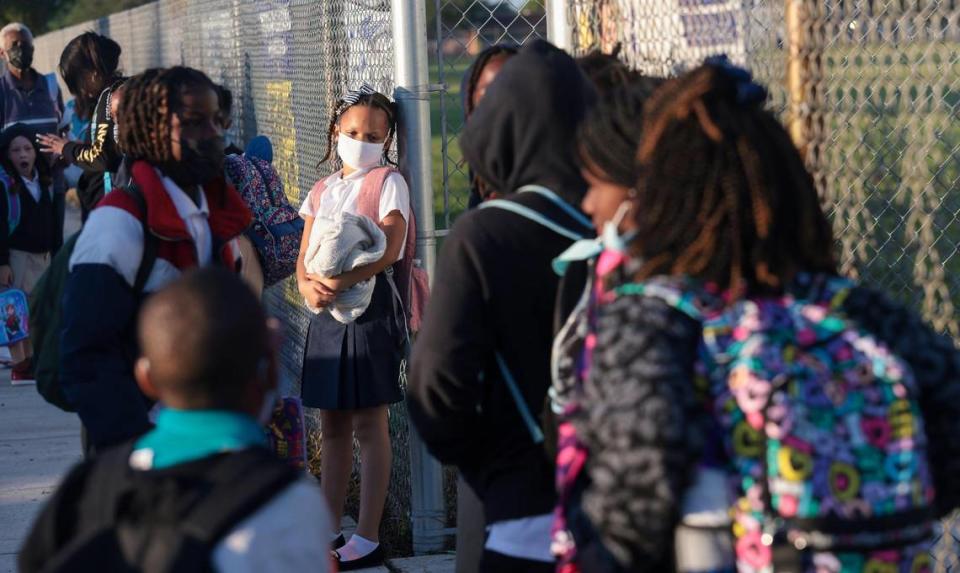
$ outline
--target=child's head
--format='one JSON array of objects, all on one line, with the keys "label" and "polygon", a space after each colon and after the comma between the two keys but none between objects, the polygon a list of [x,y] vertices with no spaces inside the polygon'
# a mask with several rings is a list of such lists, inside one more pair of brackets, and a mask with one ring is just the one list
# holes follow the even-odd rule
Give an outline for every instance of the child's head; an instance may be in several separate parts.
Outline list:
[{"label": "child's head", "polygon": [[62,52],[59,65],[59,70],[69,90],[77,99],[76,109],[80,118],[89,119],[100,95],[118,76],[119,61],[122,49],[119,44],[108,37],[92,32],[85,32],[69,42]]},{"label": "child's head", "polygon": [[642,141],[637,153],[640,171],[637,189],[635,254],[644,262],[638,278],[661,274],[686,274],[731,290],[734,295],[777,293],[799,272],[836,272],[831,227],[821,208],[812,180],[795,145],[777,119],[763,108],[767,91],[753,82],[747,72],[716,59],[661,87],[647,102]]},{"label": "child's head", "polygon": [[488,48],[479,54],[469,69],[469,74],[464,87],[464,96],[465,114],[468,118],[486,93],[487,88],[494,80],[507,60],[518,52],[512,45],[498,44]]},{"label": "child's head", "polygon": [[374,90],[367,84],[363,84],[359,89],[350,92],[338,101],[332,112],[327,137],[327,152],[320,163],[324,163],[331,158],[335,142],[338,156],[345,166],[358,170],[373,167],[385,160],[392,163],[389,157],[390,149],[397,125],[397,105],[384,95]]},{"label": "child's head", "polygon": [[117,120],[120,145],[124,153],[133,160],[145,160],[157,166],[180,185],[202,185],[222,175],[224,159],[224,142],[220,119],[219,100],[215,85],[206,75],[195,69],[179,66],[165,69],[151,69],[127,81]]},{"label": "child's head", "polygon": [[637,177],[636,151],[641,140],[643,109],[646,102],[653,92],[664,81],[658,78],[637,77],[617,87],[602,91],[598,104],[592,108],[578,130],[578,152],[583,176],[588,185],[588,190],[581,204],[582,210],[591,217],[598,232],[602,229],[603,225],[619,215],[622,231],[633,228],[633,209],[637,207],[634,200]]},{"label": "child's head", "polygon": [[144,392],[171,407],[181,409],[224,409],[244,412],[256,416],[261,410],[265,398],[275,387],[275,357],[264,312],[259,301],[250,288],[233,273],[221,268],[209,268],[189,273],[149,299],[141,312],[139,323],[139,338],[142,358],[137,362],[136,372],[137,380]]},{"label": "child's head", "polygon": [[41,156],[39,145],[36,141],[36,133],[24,124],[15,124],[0,132],[0,165],[13,180],[14,188],[19,188],[22,184],[18,175],[31,179],[33,178],[35,171],[39,174],[41,183],[45,186],[50,184],[50,170],[47,161],[37,161]]},{"label": "child's head", "polygon": [[622,47],[622,43],[617,43],[610,53],[606,53],[598,48],[578,58],[577,62],[584,73],[595,85],[601,94],[605,93],[620,86],[625,85],[641,77],[639,73],[629,67],[618,58]]}]

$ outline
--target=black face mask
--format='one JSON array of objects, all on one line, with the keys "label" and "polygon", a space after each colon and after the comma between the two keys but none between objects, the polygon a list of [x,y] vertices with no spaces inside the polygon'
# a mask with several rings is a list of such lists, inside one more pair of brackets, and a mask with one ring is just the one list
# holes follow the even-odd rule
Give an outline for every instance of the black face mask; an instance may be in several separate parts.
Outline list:
[{"label": "black face mask", "polygon": [[182,160],[171,164],[165,171],[179,184],[204,185],[217,178],[223,176],[225,140],[222,136],[198,140],[181,139],[181,146]]},{"label": "black face mask", "polygon": [[27,70],[32,66],[34,53],[34,49],[32,45],[16,45],[5,51],[9,65],[19,70]]}]

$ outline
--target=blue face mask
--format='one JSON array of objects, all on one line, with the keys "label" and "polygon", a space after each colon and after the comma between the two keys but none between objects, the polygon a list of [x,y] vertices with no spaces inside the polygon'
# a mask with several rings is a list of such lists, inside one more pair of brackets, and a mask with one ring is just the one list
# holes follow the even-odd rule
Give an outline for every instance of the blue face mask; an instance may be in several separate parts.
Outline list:
[{"label": "blue face mask", "polygon": [[630,209],[631,201],[626,201],[621,204],[613,218],[604,224],[600,236],[595,238],[579,240],[575,242],[566,250],[553,260],[552,267],[556,275],[563,276],[571,263],[575,262],[595,259],[606,250],[621,252],[625,252],[629,244],[636,235],[635,231],[621,234],[619,230],[620,225]]}]

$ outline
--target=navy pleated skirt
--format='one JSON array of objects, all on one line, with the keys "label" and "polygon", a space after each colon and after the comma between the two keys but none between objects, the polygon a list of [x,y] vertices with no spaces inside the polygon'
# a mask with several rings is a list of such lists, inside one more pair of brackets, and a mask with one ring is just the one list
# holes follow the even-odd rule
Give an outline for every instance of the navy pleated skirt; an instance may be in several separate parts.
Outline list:
[{"label": "navy pleated skirt", "polygon": [[369,408],[398,402],[403,399],[399,381],[400,370],[406,347],[403,313],[386,277],[382,273],[377,276],[373,297],[365,313],[353,323],[344,325],[325,312],[313,316],[310,322],[306,344],[302,376],[302,399],[304,406],[326,410],[351,410]]}]

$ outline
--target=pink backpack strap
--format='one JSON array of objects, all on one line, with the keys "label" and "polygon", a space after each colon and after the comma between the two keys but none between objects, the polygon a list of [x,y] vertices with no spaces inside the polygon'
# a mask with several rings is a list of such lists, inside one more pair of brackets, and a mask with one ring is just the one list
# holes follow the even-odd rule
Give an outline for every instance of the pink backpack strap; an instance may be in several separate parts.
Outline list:
[{"label": "pink backpack strap", "polygon": [[327,187],[327,181],[328,177],[318,180],[309,192],[306,200],[311,207],[311,211],[316,214],[318,212],[320,205],[320,200]]},{"label": "pink backpack strap", "polygon": [[381,193],[384,184],[387,178],[397,170],[388,166],[374,168],[364,176],[357,202],[357,210],[359,214],[364,215],[379,224],[381,219],[379,214]]},{"label": "pink backpack strap", "polygon": [[[420,310],[413,308],[412,285],[412,276],[416,254],[416,220],[411,196],[410,208],[408,215],[404,258],[394,264],[394,273],[395,282],[407,315],[408,319],[414,316],[419,319]],[[389,176],[398,170],[388,166],[374,169],[365,176],[358,199],[358,213],[365,215],[379,223],[380,201],[382,187]]]}]

